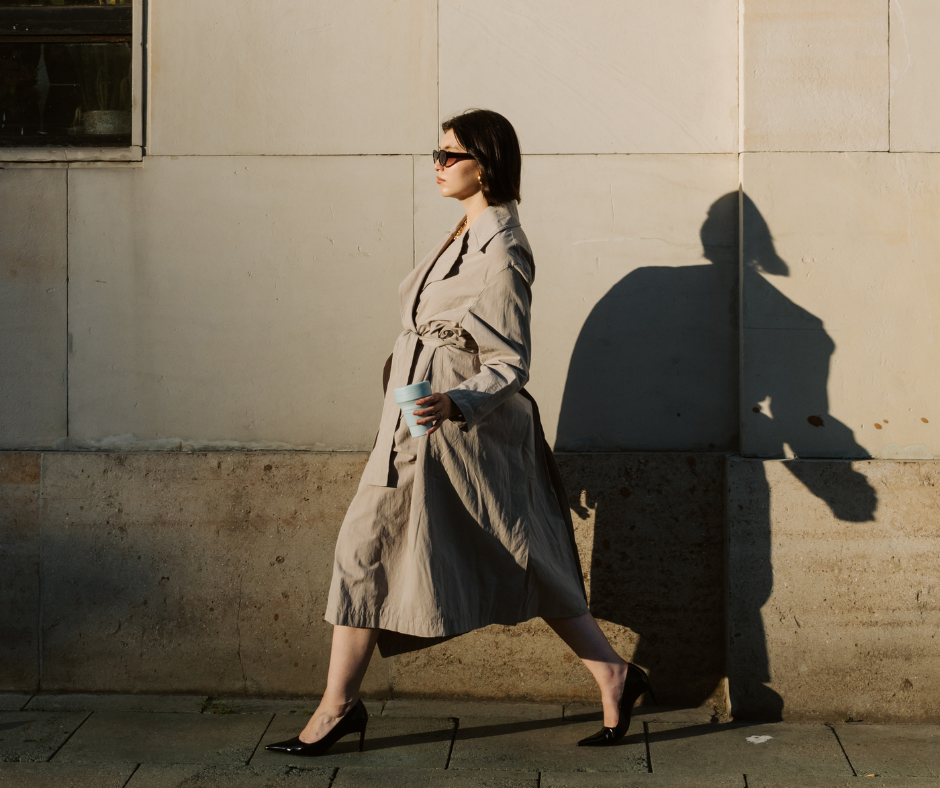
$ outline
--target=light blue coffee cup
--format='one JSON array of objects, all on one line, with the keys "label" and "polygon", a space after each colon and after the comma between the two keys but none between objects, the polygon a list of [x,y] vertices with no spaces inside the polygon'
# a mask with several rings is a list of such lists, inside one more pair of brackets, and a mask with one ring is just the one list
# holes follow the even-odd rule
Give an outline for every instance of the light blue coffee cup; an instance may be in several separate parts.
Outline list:
[{"label": "light blue coffee cup", "polygon": [[423,381],[394,389],[395,399],[401,409],[412,436],[417,437],[426,435],[429,428],[435,425],[431,422],[422,425],[416,422],[421,418],[427,418],[427,416],[418,416],[413,413],[414,409],[422,410],[428,407],[428,405],[417,406],[417,400],[431,395],[432,389],[429,381]]}]

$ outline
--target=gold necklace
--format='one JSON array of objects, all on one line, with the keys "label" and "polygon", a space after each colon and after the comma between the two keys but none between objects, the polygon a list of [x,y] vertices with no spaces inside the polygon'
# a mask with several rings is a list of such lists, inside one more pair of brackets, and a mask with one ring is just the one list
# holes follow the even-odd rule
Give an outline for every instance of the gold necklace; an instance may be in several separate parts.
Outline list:
[{"label": "gold necklace", "polygon": [[466,217],[456,231],[454,236],[455,238],[461,235],[466,225],[467,221]]}]

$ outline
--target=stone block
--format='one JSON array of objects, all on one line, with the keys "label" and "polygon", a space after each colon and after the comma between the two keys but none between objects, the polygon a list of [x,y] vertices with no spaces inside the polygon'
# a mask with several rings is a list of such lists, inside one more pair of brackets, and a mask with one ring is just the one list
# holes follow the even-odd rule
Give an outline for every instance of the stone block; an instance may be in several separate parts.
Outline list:
[{"label": "stone block", "polygon": [[126,170],[84,169],[72,173],[70,192],[70,324],[75,338],[70,369],[70,448],[143,449],[372,449],[381,409],[383,364],[401,330],[397,288],[413,263],[411,157],[209,157],[149,158],[146,167]]},{"label": "stone block", "polygon": [[520,722],[498,717],[468,717],[460,721],[448,769],[454,770],[504,769],[525,770],[574,771],[587,768],[599,772],[644,773],[648,771],[645,742],[642,730],[630,733],[615,747],[585,749],[577,747],[576,742],[597,732],[600,726],[594,721],[578,722],[557,719]]},{"label": "stone block", "polygon": [[382,716],[411,717],[448,717],[457,718],[486,716],[491,718],[500,717],[525,720],[546,719],[561,719],[563,710],[561,704],[496,702],[481,702],[440,699],[401,699],[397,698],[386,702],[382,712]]},{"label": "stone block", "polygon": [[[433,146],[437,106],[437,4],[428,0],[352,0],[338,4],[320,0],[279,0],[273,4],[232,6],[223,0],[194,4],[181,0],[172,0],[152,9],[150,21],[149,153],[189,155],[252,154],[300,155],[417,153]],[[333,198],[343,191],[327,190]]]},{"label": "stone block", "polygon": [[137,763],[111,764],[89,764],[85,765],[50,763],[0,763],[0,788],[124,788],[137,767]]},{"label": "stone block", "polygon": [[652,773],[644,774],[627,774],[584,772],[541,772],[539,788],[747,788],[743,775],[737,776],[715,777],[701,774],[697,776],[685,779],[672,776]]},{"label": "stone block", "polygon": [[476,771],[471,773],[437,769],[397,769],[391,770],[354,767],[343,767],[338,772],[331,788],[436,788],[539,788],[539,773],[535,771]]},{"label": "stone block", "polygon": [[[317,694],[324,689],[332,629],[322,618],[332,570],[333,545],[366,460],[361,454],[274,453],[200,454],[158,452],[129,454],[67,453],[45,455],[43,583],[43,687],[50,691],[191,693],[201,690],[223,695]],[[388,693],[388,663],[375,656],[363,688],[367,694]]]},{"label": "stone block", "polygon": [[741,395],[742,454],[763,457],[879,457],[887,459],[929,459],[940,455],[940,414],[936,413],[935,393],[940,382],[936,349],[940,331],[932,316],[940,313],[940,268],[934,264],[933,250],[940,247],[940,226],[935,220],[940,194],[940,156],[933,154],[793,154],[748,154],[743,157],[743,333]]},{"label": "stone block", "polygon": [[164,764],[144,763],[135,773],[127,788],[289,788],[293,786],[300,788],[330,788],[335,769],[327,767],[316,767],[309,765],[305,768],[283,766],[261,769],[250,765],[190,764]]},{"label": "stone block", "polygon": [[0,449],[49,447],[66,435],[67,370],[67,170],[14,168],[0,170],[0,319],[0,428]]},{"label": "stone block", "polygon": [[[370,714],[366,734],[364,751],[359,753],[359,734],[352,734],[340,740],[324,755],[317,758],[317,765],[338,767],[359,766],[381,770],[423,768],[443,769],[446,765],[453,740],[455,724],[452,719],[382,717]],[[302,767],[310,764],[310,758],[286,755],[265,750],[265,745],[295,737],[303,727],[294,715],[277,714],[251,760],[251,765],[265,768],[275,763]]]},{"label": "stone block", "polygon": [[[534,253],[531,375],[526,388],[537,399],[548,442],[559,451],[670,450],[737,450],[737,198],[738,168],[735,156],[634,156],[524,156],[520,218]],[[414,159],[415,260],[419,263],[463,214],[458,202],[439,195],[429,157],[417,155]]]},{"label": "stone block", "polygon": [[737,718],[893,721],[939,721],[940,689],[936,634],[940,626],[936,579],[940,569],[940,470],[935,463],[860,461],[764,461],[731,459],[729,471],[729,682],[733,715]]},{"label": "stone block", "polygon": [[[618,653],[648,669],[659,702],[694,706],[715,704],[724,709],[724,579],[723,568],[724,458],[719,455],[558,454],[558,459],[568,496],[592,611]],[[394,693],[543,701],[587,701],[599,698],[594,679],[568,647],[539,619],[514,627],[491,626],[421,651],[397,657],[392,665]]]},{"label": "stone block", "polygon": [[830,0],[824,3],[802,0],[748,0],[742,6],[742,144],[746,151],[875,151],[888,149],[888,13],[885,3],[875,0]]},{"label": "stone block", "polygon": [[845,777],[853,776],[836,738],[827,726],[792,724],[758,725],[725,724],[693,725],[650,723],[648,727],[648,742],[653,774],[688,779],[704,775],[731,780],[746,774],[748,787],[753,779],[785,779],[802,786],[803,779]]},{"label": "stone block", "polygon": [[203,696],[187,695],[144,695],[71,693],[69,694],[40,694],[33,696],[27,706],[27,710],[55,711],[128,712],[163,713],[200,713],[207,699]]},{"label": "stone block", "polygon": [[29,690],[37,688],[39,684],[40,557],[41,455],[33,452],[11,453],[2,452],[0,456],[0,564],[3,568],[0,576],[0,690]]},{"label": "stone block", "polygon": [[247,762],[271,719],[271,715],[228,715],[222,716],[176,713],[96,712],[68,741],[55,756],[55,763],[101,763],[116,762],[243,764]]},{"label": "stone block", "polygon": [[[835,778],[802,778],[799,784],[800,788],[856,788],[860,783],[869,788],[936,788],[937,782],[935,778],[884,778],[868,774],[857,777]],[[747,788],[793,788],[794,784],[792,780],[783,779],[752,777],[748,776]]]},{"label": "stone block", "polygon": [[0,763],[48,761],[90,715],[86,712],[72,713],[57,713],[34,711],[14,711],[12,712],[0,712]]},{"label": "stone block", "polygon": [[613,5],[599,3],[577,4],[531,0],[513,3],[448,0],[440,4],[440,108],[443,118],[474,105],[502,112],[515,126],[525,153],[711,153],[737,150],[737,4],[729,0],[684,2],[673,0],[651,4],[630,0]]},{"label": "stone block", "polygon": [[855,771],[860,775],[874,773],[881,777],[905,778],[910,777],[940,778],[940,725],[866,725],[850,724],[833,726],[845,752]]},{"label": "stone block", "polygon": [[733,156],[535,156],[524,159],[520,218],[533,249],[536,269],[533,290],[531,375],[527,388],[539,403],[547,440],[557,451],[687,451],[736,450],[738,428],[734,404],[737,399],[737,157]]},{"label": "stone block", "polygon": [[930,0],[892,0],[890,7],[890,111],[890,146],[892,151],[940,151],[940,101],[935,88],[936,76],[940,70],[940,53],[935,45],[935,34],[940,25],[940,6]]}]

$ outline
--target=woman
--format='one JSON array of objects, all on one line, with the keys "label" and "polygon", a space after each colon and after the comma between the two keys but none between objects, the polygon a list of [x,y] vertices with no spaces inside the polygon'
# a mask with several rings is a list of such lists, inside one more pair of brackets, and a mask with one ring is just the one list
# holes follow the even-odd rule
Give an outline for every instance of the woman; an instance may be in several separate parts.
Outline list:
[{"label": "woman", "polygon": [[[376,643],[385,657],[421,648],[490,624],[515,624],[540,615],[575,652],[595,677],[602,694],[605,727],[578,745],[610,745],[626,734],[634,701],[650,687],[645,672],[619,658],[588,611],[567,501],[555,461],[544,438],[536,404],[526,391],[530,353],[530,304],[535,262],[517,216],[522,158],[515,132],[507,119],[492,111],[472,110],[444,122],[440,150],[433,153],[440,195],[459,200],[467,214],[399,287],[403,328],[386,367],[386,393],[381,423],[371,455],[338,537],[326,619],[335,625],[327,687],[321,703],[299,736],[266,748],[296,755],[321,755],[344,734],[359,733],[361,750],[368,718],[358,692]],[[420,424],[431,424],[426,436],[412,437],[394,399],[393,388],[428,379],[434,393],[418,401]]]}]

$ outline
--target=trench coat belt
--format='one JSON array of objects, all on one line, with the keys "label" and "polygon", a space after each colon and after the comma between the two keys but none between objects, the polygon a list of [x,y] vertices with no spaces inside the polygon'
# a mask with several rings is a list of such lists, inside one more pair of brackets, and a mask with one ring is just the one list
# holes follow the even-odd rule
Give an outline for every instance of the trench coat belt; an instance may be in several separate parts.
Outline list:
[{"label": "trench coat belt", "polygon": [[408,385],[412,362],[417,349],[418,357],[415,363],[414,382],[426,380],[435,348],[445,345],[452,345],[471,352],[464,344],[459,332],[443,326],[421,333],[406,329],[398,337],[394,346],[391,371],[383,405],[382,417],[376,441],[363,475],[363,482],[375,486],[389,487],[390,461],[393,450],[394,436],[402,413],[394,397],[394,389]]}]

